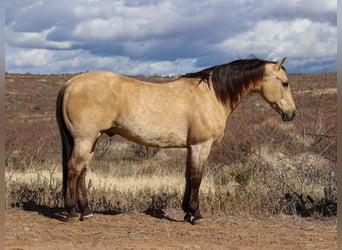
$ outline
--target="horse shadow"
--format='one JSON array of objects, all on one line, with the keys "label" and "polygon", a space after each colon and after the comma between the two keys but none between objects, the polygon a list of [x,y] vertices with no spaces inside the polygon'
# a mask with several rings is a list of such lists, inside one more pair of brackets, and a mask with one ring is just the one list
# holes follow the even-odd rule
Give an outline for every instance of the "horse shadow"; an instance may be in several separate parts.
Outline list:
[{"label": "horse shadow", "polygon": [[[23,202],[23,210],[26,211],[33,212],[37,212],[38,214],[48,218],[66,222],[67,220],[67,214],[64,208],[62,207],[50,207],[45,205],[41,205],[36,203],[33,201]],[[114,209],[110,210],[102,211],[94,211],[93,214],[113,215],[117,215],[123,213],[122,211]]]},{"label": "horse shadow", "polygon": [[164,194],[162,195],[155,195],[151,196],[151,202],[149,206],[144,212],[145,214],[153,217],[158,219],[171,221],[172,222],[184,222],[184,220],[178,220],[170,217],[165,213],[164,209],[166,209],[170,200],[170,199],[175,198],[175,195],[167,196],[169,195]]},{"label": "horse shadow", "polygon": [[[23,202],[22,206],[24,211],[37,212],[38,214],[48,218],[57,220],[62,221],[67,221],[67,215],[63,207],[50,207],[46,205],[41,205],[31,200],[26,202]],[[180,220],[172,218],[167,215],[164,210],[167,206],[167,201],[165,204],[165,200],[159,196],[152,196],[151,199],[152,200],[147,209],[143,211],[143,213],[154,218],[162,220],[166,220],[172,222],[184,222],[184,220]],[[126,212],[118,208],[112,208],[114,209],[109,209],[105,211],[93,211],[93,214],[112,215],[116,215],[121,214]]]},{"label": "horse shadow", "polygon": [[44,205],[37,204],[37,203],[33,201],[29,201],[27,202],[23,202],[23,210],[26,211],[32,212],[36,212],[41,215],[45,217],[52,218],[50,219],[62,220],[64,209],[60,207],[51,207]]},{"label": "horse shadow", "polygon": [[145,214],[158,219],[162,220],[166,220],[172,222],[184,222],[184,220],[180,220],[172,218],[167,215],[166,214],[164,210],[159,208],[158,209],[150,208],[149,206],[149,208],[142,212],[146,213]]}]

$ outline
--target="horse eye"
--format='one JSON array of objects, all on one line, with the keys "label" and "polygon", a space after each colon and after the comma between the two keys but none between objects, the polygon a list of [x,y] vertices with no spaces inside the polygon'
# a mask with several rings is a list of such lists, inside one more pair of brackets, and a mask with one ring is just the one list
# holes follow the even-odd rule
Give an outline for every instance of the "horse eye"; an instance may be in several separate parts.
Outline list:
[{"label": "horse eye", "polygon": [[282,82],[282,85],[284,88],[288,87],[289,83],[287,82]]}]

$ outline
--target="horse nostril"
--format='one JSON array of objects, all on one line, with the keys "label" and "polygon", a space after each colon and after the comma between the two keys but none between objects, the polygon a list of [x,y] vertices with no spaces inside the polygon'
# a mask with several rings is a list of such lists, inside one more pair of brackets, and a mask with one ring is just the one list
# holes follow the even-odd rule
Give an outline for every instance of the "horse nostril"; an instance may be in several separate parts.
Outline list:
[{"label": "horse nostril", "polygon": [[282,120],[285,121],[289,121],[293,120],[293,117],[294,119],[296,113],[295,111],[291,112],[292,111],[289,111],[282,113]]},{"label": "horse nostril", "polygon": [[288,117],[287,113],[284,112],[284,114],[283,112],[281,117],[283,121],[288,121]]}]

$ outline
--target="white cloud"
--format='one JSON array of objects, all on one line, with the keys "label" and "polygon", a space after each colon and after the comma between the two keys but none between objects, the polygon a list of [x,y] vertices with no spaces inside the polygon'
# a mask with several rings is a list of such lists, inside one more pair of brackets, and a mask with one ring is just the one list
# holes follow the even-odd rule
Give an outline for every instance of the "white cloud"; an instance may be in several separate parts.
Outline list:
[{"label": "white cloud", "polygon": [[32,49],[28,50],[27,49],[23,50],[19,50],[13,55],[8,55],[7,58],[10,64],[6,66],[10,66],[13,68],[36,68],[45,67],[51,59],[51,54],[48,50],[36,49]]},{"label": "white cloud", "polygon": [[39,32],[17,32],[10,29],[6,30],[6,39],[7,43],[17,47],[26,47],[39,48],[62,49],[67,49],[71,48],[72,44],[72,42],[68,41],[52,41],[47,39],[47,35],[53,30],[54,30],[54,27],[50,28],[50,29]]},{"label": "white cloud", "polygon": [[[301,62],[307,61],[305,67],[317,70],[317,62],[332,65],[329,69],[333,71],[336,67],[336,4],[336,0],[317,1],[305,0],[272,1],[260,0],[214,0],[210,1],[152,0],[77,0],[73,1],[63,0],[58,1],[48,0],[43,1],[33,0],[7,0],[6,5],[6,64],[9,71],[24,71],[29,69],[33,72],[44,71],[80,71],[107,68],[125,72],[135,72],[139,74],[169,74],[189,72],[204,67],[254,55],[266,59],[275,59],[285,56],[292,58],[292,70]],[[37,57],[29,68],[30,61],[25,59],[31,53]],[[48,60],[47,64],[39,64],[43,59]],[[27,65],[22,70],[19,65]]]},{"label": "white cloud", "polygon": [[[117,41],[130,40],[140,40],[166,36],[173,31],[181,28],[179,26],[182,19],[179,12],[173,5],[166,1],[160,1],[157,5],[139,6],[121,6],[123,7],[110,6],[111,12],[111,16],[102,8],[103,14],[93,18],[87,18],[79,22],[73,30],[73,37],[77,40],[91,40],[96,39]],[[83,16],[87,13],[87,10],[93,14],[94,10],[82,8]],[[95,12],[102,13],[99,11],[95,11]]]},{"label": "white cloud", "polygon": [[305,58],[309,57],[318,58],[327,56],[328,57],[336,55],[337,43],[336,36],[337,38],[336,28],[331,26],[327,23],[315,23],[307,19],[297,19],[289,21],[276,21],[268,20],[257,23],[254,28],[230,38],[218,44],[218,48],[227,53],[232,53],[238,55],[249,53],[260,55],[271,54],[278,58],[285,56],[298,58],[300,57]]},{"label": "white cloud", "polygon": [[120,56],[104,57],[91,55],[89,52],[80,50],[67,51],[59,50],[61,51],[41,49],[19,49],[8,58],[6,68],[12,68],[15,72],[24,73],[28,72],[43,73],[60,73],[64,72],[69,73],[86,71],[88,70],[101,69],[113,71],[128,75],[147,75],[155,73],[161,75],[179,75],[189,72],[195,68],[196,60],[194,59],[179,59],[175,61],[149,61],[133,60],[124,56]]}]

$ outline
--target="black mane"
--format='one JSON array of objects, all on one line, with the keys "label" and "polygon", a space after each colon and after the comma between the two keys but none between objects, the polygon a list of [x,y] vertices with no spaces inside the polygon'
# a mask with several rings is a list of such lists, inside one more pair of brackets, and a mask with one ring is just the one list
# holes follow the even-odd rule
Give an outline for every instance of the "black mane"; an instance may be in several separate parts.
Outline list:
[{"label": "black mane", "polygon": [[216,95],[219,100],[224,103],[228,103],[228,99],[232,103],[236,103],[240,98],[244,90],[249,88],[253,84],[262,80],[264,75],[265,67],[265,63],[276,63],[257,59],[248,59],[246,60],[238,60],[225,64],[215,66],[193,73],[189,73],[182,76],[182,77],[193,78],[200,78],[200,83],[203,82],[207,83],[209,86],[209,80],[211,76],[211,78],[213,87]]}]

